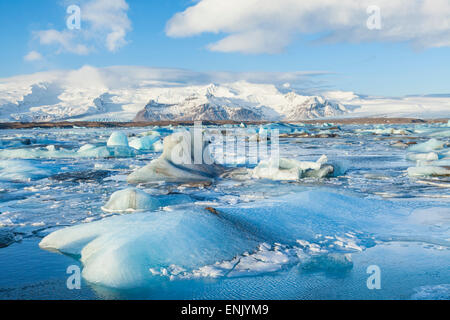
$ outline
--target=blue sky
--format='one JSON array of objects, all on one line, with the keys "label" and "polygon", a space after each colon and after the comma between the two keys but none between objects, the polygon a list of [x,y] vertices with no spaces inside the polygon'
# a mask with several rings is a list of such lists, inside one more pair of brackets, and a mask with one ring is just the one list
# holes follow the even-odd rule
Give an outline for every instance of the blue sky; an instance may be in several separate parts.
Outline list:
[{"label": "blue sky", "polygon": [[[185,0],[158,1],[152,0],[114,0],[121,5],[126,4],[128,9],[113,9],[113,14],[124,14],[127,21],[122,24],[125,35],[120,39],[126,41],[112,51],[103,44],[102,31],[107,36],[109,31],[91,28],[89,36],[84,28],[102,17],[92,13],[89,21],[85,23],[81,14],[82,28],[87,38],[74,37],[80,43],[88,42],[89,53],[78,54],[65,49],[55,42],[46,45],[43,36],[37,36],[38,32],[44,30],[56,30],[70,38],[70,33],[79,31],[66,29],[66,9],[69,4],[78,4],[83,8],[83,4],[103,0],[67,1],[36,0],[0,1],[0,39],[2,46],[0,53],[0,77],[57,69],[73,69],[88,65],[99,67],[118,65],[131,65],[172,68],[181,68],[196,71],[265,72],[321,71],[328,74],[313,78],[315,87],[326,90],[346,90],[368,95],[400,96],[410,94],[450,93],[450,46],[439,39],[449,34],[447,29],[427,29],[428,24],[421,24],[422,35],[416,36],[406,32],[387,38],[363,28],[355,31],[361,25],[365,25],[366,12],[359,13],[358,8],[341,8],[356,13],[353,17],[361,17],[361,21],[349,21],[319,25],[311,29],[301,24],[272,21],[272,25],[252,12],[258,10],[249,6],[239,11],[246,19],[239,22],[233,14],[236,8],[222,8],[217,19],[213,16],[216,12],[206,5],[218,0],[202,0],[197,2]],[[298,19],[312,19],[315,14],[318,20],[330,20],[331,14],[322,9],[305,13],[298,7]],[[399,16],[388,15],[386,25],[388,29],[391,21],[397,21],[405,29],[411,30],[410,22]],[[231,34],[244,38],[243,42],[236,42],[233,37],[225,44],[219,42]],[[39,53],[39,57],[26,62],[25,56],[31,52]],[[331,35],[331,41],[315,41],[324,34]],[[172,17],[188,8],[192,8],[186,15],[176,18]],[[248,25],[252,25],[251,36],[245,38],[249,33]],[[441,19],[438,8],[435,19]],[[304,83],[305,90],[312,84]],[[434,38],[432,43],[423,41]],[[235,7],[243,2],[234,2]],[[103,8],[101,2],[96,8]],[[262,40],[257,37],[262,34]]]}]

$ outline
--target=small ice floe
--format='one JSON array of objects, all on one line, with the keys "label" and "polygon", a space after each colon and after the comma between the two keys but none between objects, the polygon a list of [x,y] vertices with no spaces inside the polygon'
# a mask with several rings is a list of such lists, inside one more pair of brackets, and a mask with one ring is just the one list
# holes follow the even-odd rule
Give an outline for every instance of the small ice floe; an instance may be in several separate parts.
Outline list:
[{"label": "small ice floe", "polygon": [[356,129],[355,132],[363,133],[367,133],[377,135],[408,135],[412,133],[410,130],[404,129],[386,128],[382,126],[378,126],[377,128],[371,129]]},{"label": "small ice floe", "polygon": [[437,166],[428,165],[424,166],[421,166],[411,167],[407,169],[407,172],[410,177],[431,176],[450,176],[450,167],[446,166],[445,167]]},{"label": "small ice floe", "polygon": [[323,178],[332,175],[334,171],[334,166],[327,164],[328,158],[323,154],[316,162],[304,161],[300,161],[293,159],[280,158],[279,161],[273,159],[261,161],[252,171],[252,177],[260,179],[285,180],[290,180],[294,181],[306,177]]},{"label": "small ice floe", "polygon": [[426,161],[434,161],[439,159],[439,157],[437,153],[433,152],[428,152],[430,153],[410,153],[406,155],[406,159],[412,161],[419,161],[417,160]]},{"label": "small ice floe", "polygon": [[[133,184],[157,181],[176,182],[210,181],[219,175],[224,172],[224,168],[216,163],[212,157],[209,150],[209,143],[200,132],[200,139],[194,139],[195,134],[187,131],[175,133],[166,137],[163,142],[163,153],[159,158],[152,161],[147,165],[131,173],[128,178],[128,182]],[[196,146],[197,142],[200,146]]]},{"label": "small ice floe", "polygon": [[157,210],[160,206],[160,202],[154,197],[148,194],[141,190],[134,188],[128,188],[123,190],[117,191],[112,194],[108,202],[102,208],[103,211],[108,212],[129,212],[151,210]]},{"label": "small ice floe", "polygon": [[408,151],[415,152],[420,152],[424,153],[427,152],[431,152],[435,150],[441,149],[445,147],[445,143],[434,138],[419,144],[413,145],[408,148]]}]

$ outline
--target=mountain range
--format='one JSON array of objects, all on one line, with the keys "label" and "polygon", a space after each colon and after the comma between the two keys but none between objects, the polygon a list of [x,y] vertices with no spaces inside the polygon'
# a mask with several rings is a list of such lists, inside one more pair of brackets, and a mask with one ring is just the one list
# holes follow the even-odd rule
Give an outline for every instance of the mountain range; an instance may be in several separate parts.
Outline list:
[{"label": "mountain range", "polygon": [[187,83],[192,81],[177,82],[180,72],[176,73],[172,70],[132,67],[117,67],[97,68],[86,66],[77,70],[62,70],[45,72],[0,79],[0,122],[19,121],[59,121],[63,120],[114,121],[200,120],[271,121],[295,121],[320,118],[383,116],[390,117],[450,117],[450,96],[445,94],[424,96],[416,95],[398,98],[361,96],[352,92],[340,91],[324,91],[317,95],[302,94],[286,85],[282,85],[244,81],[234,81],[215,83]]}]

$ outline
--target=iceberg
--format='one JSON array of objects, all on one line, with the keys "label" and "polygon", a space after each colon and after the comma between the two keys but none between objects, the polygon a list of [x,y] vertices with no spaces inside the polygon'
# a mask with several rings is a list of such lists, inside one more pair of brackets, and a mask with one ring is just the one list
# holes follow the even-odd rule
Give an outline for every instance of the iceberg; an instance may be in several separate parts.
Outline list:
[{"label": "iceberg", "polygon": [[138,150],[155,150],[155,143],[159,141],[159,136],[153,135],[146,135],[146,136],[139,138],[134,138],[130,140],[129,145],[131,147]]},{"label": "iceberg", "polygon": [[280,158],[278,162],[272,158],[268,160],[262,160],[253,170],[251,175],[255,178],[261,179],[284,180],[298,180],[305,177],[310,177],[321,178],[329,176],[334,173],[334,166],[325,163],[328,161],[327,157],[324,155],[315,162],[305,161],[300,161],[292,159]]},{"label": "iceberg", "polygon": [[112,133],[107,142],[107,146],[109,147],[116,146],[123,146],[128,147],[128,139],[126,135],[122,132],[117,131]]},{"label": "iceberg", "polygon": [[240,229],[206,210],[195,207],[182,210],[166,211],[157,211],[150,214],[144,212],[111,217],[98,221],[58,230],[45,237],[40,244],[41,248],[49,250],[57,250],[65,254],[79,257],[84,267],[81,275],[89,282],[115,288],[130,288],[143,286],[154,277],[149,269],[169,268],[173,264],[185,269],[194,269],[220,261],[232,258],[245,251],[252,250],[258,246],[258,242],[251,235],[247,235]]},{"label": "iceberg", "polygon": [[134,188],[128,188],[123,190],[117,191],[112,194],[108,202],[102,208],[103,211],[110,212],[122,212],[145,211],[149,211],[158,209],[160,207],[160,203],[157,199],[141,190]]},{"label": "iceberg", "polygon": [[445,143],[436,139],[432,138],[426,142],[410,146],[407,150],[414,152],[431,152],[435,150],[444,148],[445,144]]},{"label": "iceberg", "polygon": [[[163,144],[163,153],[159,158],[152,161],[147,165],[135,171],[128,176],[127,181],[132,184],[144,183],[156,181],[176,182],[210,181],[224,172],[224,168],[215,162],[210,153],[209,146],[209,142],[201,132],[198,139],[194,139],[195,133],[191,132],[183,131],[165,137]],[[195,145],[200,143],[200,147]]]}]

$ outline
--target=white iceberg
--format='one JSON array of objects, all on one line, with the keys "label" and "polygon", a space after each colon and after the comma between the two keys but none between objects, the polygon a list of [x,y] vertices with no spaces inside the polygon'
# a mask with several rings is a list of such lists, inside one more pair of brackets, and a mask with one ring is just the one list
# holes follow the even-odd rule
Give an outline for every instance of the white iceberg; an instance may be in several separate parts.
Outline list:
[{"label": "white iceberg", "polygon": [[325,163],[328,161],[327,157],[324,155],[315,162],[305,161],[300,161],[293,159],[280,158],[277,160],[272,158],[268,160],[262,160],[253,170],[251,175],[255,178],[261,179],[284,180],[298,180],[305,177],[311,177],[322,178],[331,175],[334,171],[334,166]]},{"label": "white iceberg", "polygon": [[195,142],[194,134],[190,132],[179,132],[166,137],[163,142],[163,153],[159,158],[152,161],[147,165],[135,171],[129,175],[127,181],[134,184],[156,181],[177,182],[210,181],[225,171],[222,166],[216,164],[209,151],[209,140],[208,142],[200,132],[200,137]]},{"label": "white iceberg", "polygon": [[108,202],[102,208],[103,211],[110,212],[131,212],[138,211],[155,210],[160,207],[160,202],[154,197],[148,194],[141,190],[134,188],[128,188],[123,190],[117,191],[112,194]]},{"label": "white iceberg", "polygon": [[126,135],[122,132],[117,131],[112,133],[107,142],[107,146],[111,147],[114,146],[124,146],[128,147],[128,139]]}]

